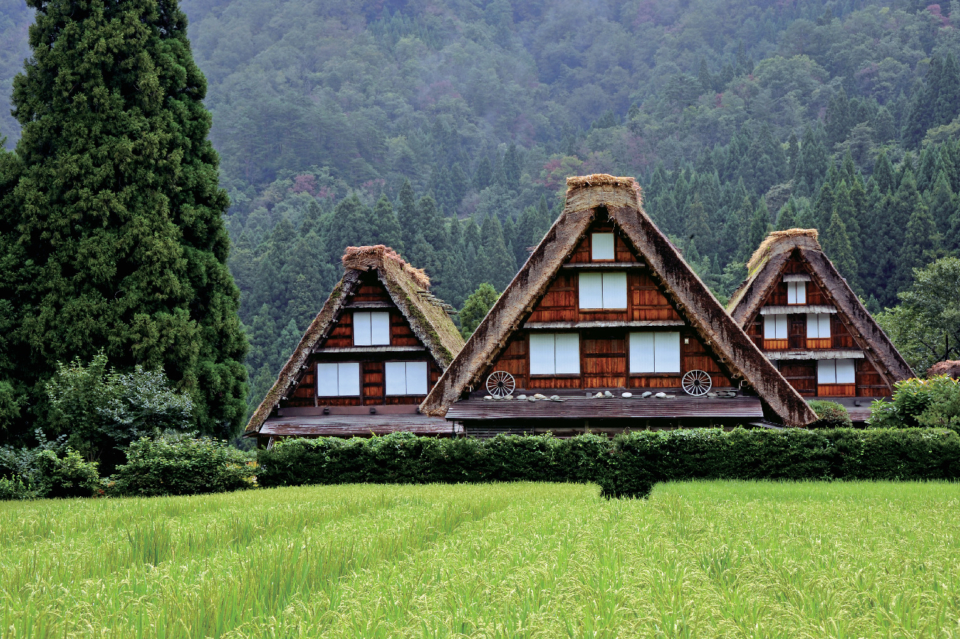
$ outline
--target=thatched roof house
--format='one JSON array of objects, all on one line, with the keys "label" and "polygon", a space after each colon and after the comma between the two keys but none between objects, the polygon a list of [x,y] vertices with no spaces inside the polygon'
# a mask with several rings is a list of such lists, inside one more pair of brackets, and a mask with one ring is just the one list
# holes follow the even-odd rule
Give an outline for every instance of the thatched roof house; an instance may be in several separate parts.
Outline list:
[{"label": "thatched roof house", "polygon": [[949,360],[939,362],[930,367],[927,372],[927,378],[945,375],[955,379],[960,379],[960,360]]},{"label": "thatched roof house", "polygon": [[446,421],[420,415],[417,406],[463,346],[463,339],[447,313],[451,308],[429,293],[430,281],[424,272],[409,265],[390,248],[380,245],[348,248],[342,259],[345,273],[310,326],[244,430],[245,436],[256,437],[262,445],[272,438],[291,436],[366,436],[402,430],[428,435],[453,435],[456,430]]},{"label": "thatched roof house", "polygon": [[[806,397],[827,397],[853,407],[863,405],[860,399],[891,395],[894,382],[911,377],[913,373],[903,358],[822,250],[815,229],[792,229],[770,233],[749,261],[747,278],[733,295],[728,306],[730,313],[798,391]],[[856,422],[859,416],[850,411]]]},{"label": "thatched roof house", "polygon": [[[792,426],[805,425],[816,418],[810,409],[733,320],[642,209],[641,190],[633,178],[594,175],[569,179],[565,209],[422,404],[420,411],[464,424],[467,434],[547,430],[564,434],[594,430],[686,425],[760,423],[764,418]],[[512,399],[484,399],[505,393],[498,380],[513,388]],[[553,400],[518,401],[519,394],[553,396]],[[696,377],[703,386],[689,386],[690,395],[683,388]],[[593,397],[597,391],[610,394],[604,399]]]}]

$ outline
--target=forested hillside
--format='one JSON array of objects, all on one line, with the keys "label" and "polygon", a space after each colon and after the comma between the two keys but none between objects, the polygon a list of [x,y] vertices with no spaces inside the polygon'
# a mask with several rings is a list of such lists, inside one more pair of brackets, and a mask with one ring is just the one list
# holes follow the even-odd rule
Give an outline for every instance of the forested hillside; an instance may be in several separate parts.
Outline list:
[{"label": "forested hillside", "polygon": [[[230,194],[231,267],[242,292],[240,315],[250,337],[251,404],[255,405],[340,274],[339,259],[346,245],[380,242],[392,245],[433,277],[436,293],[458,307],[484,281],[501,291],[557,214],[567,175],[600,172],[637,176],[644,185],[647,208],[720,297],[728,294],[745,275],[743,263],[770,228],[819,227],[825,248],[874,312],[897,303],[897,293],[910,283],[912,268],[957,249],[960,239],[956,194],[960,191],[960,2],[940,5],[923,2],[684,0],[574,1],[564,0],[185,0],[194,55],[209,84],[207,104],[214,116],[211,138],[222,157],[222,183]],[[0,4],[0,77],[7,87],[0,109],[9,103],[9,81],[22,65],[31,13],[18,1]],[[14,141],[18,133],[3,108],[2,132]]]}]

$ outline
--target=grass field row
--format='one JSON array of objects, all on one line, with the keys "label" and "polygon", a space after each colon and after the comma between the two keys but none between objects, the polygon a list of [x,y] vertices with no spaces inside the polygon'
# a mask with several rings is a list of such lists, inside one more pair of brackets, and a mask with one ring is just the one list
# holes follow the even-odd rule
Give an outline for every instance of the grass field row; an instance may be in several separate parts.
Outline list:
[{"label": "grass field row", "polygon": [[0,504],[0,636],[21,637],[606,637],[650,636],[917,637],[960,636],[960,485],[900,483],[776,483],[708,482],[658,485],[649,500],[603,500],[595,486],[540,484],[449,486],[348,486],[293,488],[188,498],[57,501]]}]

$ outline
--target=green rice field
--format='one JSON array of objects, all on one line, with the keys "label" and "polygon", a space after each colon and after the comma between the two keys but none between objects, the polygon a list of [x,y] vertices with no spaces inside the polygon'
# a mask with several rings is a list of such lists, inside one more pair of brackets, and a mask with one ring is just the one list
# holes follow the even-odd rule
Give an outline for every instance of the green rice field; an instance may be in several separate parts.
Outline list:
[{"label": "green rice field", "polygon": [[595,486],[536,484],[449,486],[347,486],[292,488],[187,498],[56,501],[0,504],[0,637],[607,637],[953,637],[960,633],[960,484],[702,482],[657,485],[649,500],[604,500]]}]

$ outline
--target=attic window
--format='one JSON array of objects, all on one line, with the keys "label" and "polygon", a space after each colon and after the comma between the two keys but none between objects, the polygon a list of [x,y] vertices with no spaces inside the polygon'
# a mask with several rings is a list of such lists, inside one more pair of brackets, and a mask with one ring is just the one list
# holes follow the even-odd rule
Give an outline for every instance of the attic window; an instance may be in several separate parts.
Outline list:
[{"label": "attic window", "polygon": [[602,260],[609,260],[611,261],[615,259],[614,238],[614,233],[593,233],[591,240],[591,259],[595,261]]},{"label": "attic window", "polygon": [[360,396],[360,363],[353,362],[351,363],[318,363],[317,368],[317,397],[356,396]]},{"label": "attic window", "polygon": [[385,362],[385,394],[389,396],[406,395],[426,395],[428,391],[427,376],[427,362]]},{"label": "attic window", "polygon": [[831,337],[831,314],[821,314],[807,313],[807,339],[826,339]]},{"label": "attic window", "polygon": [[850,359],[839,359],[835,360],[818,360],[818,384],[855,384],[855,367],[854,360]]},{"label": "attic window", "polygon": [[680,354],[680,332],[636,332],[630,333],[629,352],[631,373],[679,373],[681,369]]},{"label": "attic window", "polygon": [[806,281],[787,281],[787,301],[789,305],[806,305]]},{"label": "attic window", "polygon": [[580,371],[579,344],[579,333],[532,333],[530,337],[530,375],[578,375]]},{"label": "attic window", "polygon": [[579,309],[627,310],[627,275],[623,272],[613,272],[611,273],[580,273],[579,278]]},{"label": "attic window", "polygon": [[354,346],[390,345],[390,314],[386,312],[353,312]]}]

